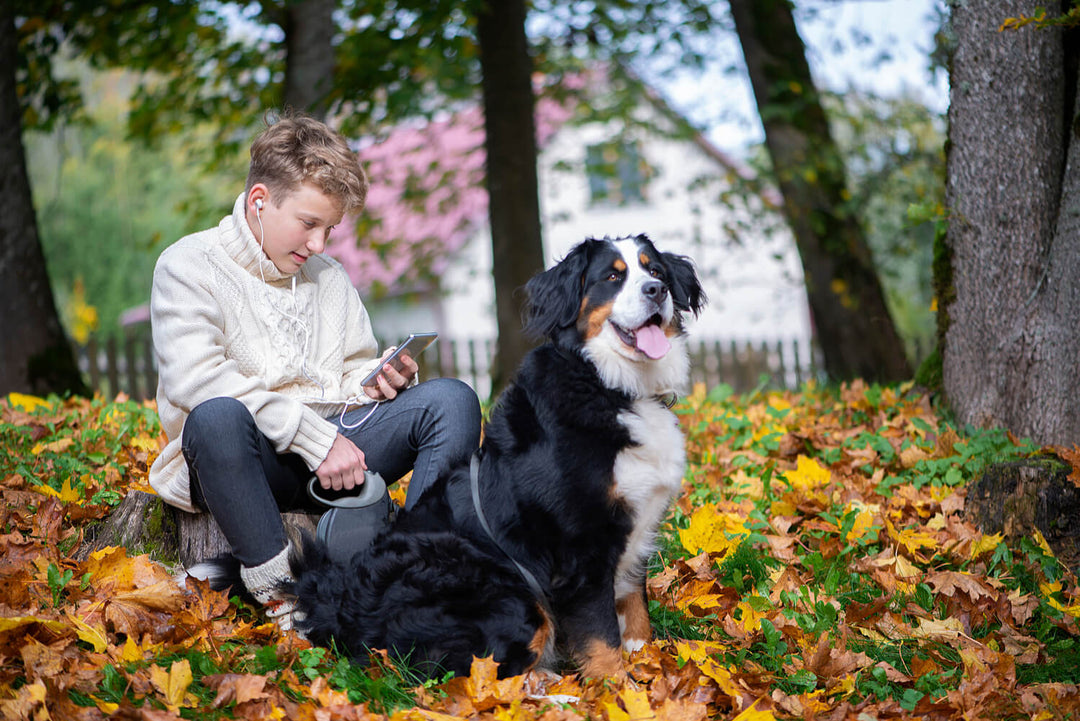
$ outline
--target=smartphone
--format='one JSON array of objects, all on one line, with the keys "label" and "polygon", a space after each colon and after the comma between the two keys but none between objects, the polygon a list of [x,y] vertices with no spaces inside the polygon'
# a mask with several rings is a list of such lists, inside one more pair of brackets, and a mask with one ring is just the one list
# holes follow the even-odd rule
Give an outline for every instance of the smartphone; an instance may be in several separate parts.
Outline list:
[{"label": "smartphone", "polygon": [[400,356],[407,352],[414,360],[418,360],[420,353],[438,337],[437,332],[411,333],[407,339],[400,344],[393,353],[376,367],[362,382],[363,387],[376,385],[376,378],[388,362],[397,370],[401,370],[402,366]]}]

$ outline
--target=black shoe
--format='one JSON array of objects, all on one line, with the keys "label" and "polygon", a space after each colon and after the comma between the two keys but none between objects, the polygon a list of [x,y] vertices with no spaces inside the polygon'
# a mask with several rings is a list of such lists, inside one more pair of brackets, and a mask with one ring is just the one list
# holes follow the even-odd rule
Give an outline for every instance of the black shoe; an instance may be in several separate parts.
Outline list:
[{"label": "black shoe", "polygon": [[358,552],[369,546],[374,538],[390,526],[392,505],[385,482],[378,473],[365,472],[365,482],[361,487],[358,494],[329,497],[320,494],[325,493],[314,476],[309,482],[308,495],[319,504],[331,507],[320,517],[316,531],[316,537],[325,544],[332,561],[347,562]]}]

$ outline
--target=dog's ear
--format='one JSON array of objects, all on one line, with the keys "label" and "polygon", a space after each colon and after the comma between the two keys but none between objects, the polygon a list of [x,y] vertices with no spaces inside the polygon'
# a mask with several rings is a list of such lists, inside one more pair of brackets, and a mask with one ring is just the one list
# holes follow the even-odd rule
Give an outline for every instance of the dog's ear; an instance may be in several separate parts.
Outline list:
[{"label": "dog's ear", "polygon": [[523,321],[525,334],[534,338],[551,337],[558,330],[576,326],[584,291],[584,278],[590,258],[590,244],[597,241],[586,240],[576,246],[555,266],[534,276],[525,286],[527,297],[523,313]]},{"label": "dog's ear", "polygon": [[661,254],[664,264],[668,268],[673,303],[679,311],[691,311],[696,317],[706,303],[707,299],[692,262],[685,256],[665,252]]}]

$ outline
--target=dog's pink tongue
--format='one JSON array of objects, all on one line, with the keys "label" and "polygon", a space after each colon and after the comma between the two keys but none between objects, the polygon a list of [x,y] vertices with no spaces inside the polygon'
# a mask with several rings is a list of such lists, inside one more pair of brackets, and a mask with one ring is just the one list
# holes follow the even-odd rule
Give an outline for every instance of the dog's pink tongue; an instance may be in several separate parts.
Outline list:
[{"label": "dog's pink tongue", "polygon": [[670,343],[664,333],[658,325],[644,325],[636,331],[636,347],[652,359],[657,359],[661,358],[669,351],[671,347]]}]

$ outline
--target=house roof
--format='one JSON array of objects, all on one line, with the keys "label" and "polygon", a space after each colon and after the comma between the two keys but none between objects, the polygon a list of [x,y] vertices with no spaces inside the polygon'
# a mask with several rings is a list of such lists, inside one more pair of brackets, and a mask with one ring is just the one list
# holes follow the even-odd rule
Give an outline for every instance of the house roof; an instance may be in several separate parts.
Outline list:
[{"label": "house roof", "polygon": [[[366,206],[360,216],[348,216],[332,231],[326,252],[343,264],[354,284],[366,298],[431,290],[451,258],[487,219],[488,197],[484,182],[485,151],[482,109],[473,106],[424,125],[400,125],[384,139],[361,149],[358,154],[370,180]],[[539,98],[536,105],[537,145],[541,150],[575,112],[572,100],[561,102],[547,96]],[[718,163],[739,173],[738,165],[695,130],[651,89],[646,88],[646,98],[683,128],[690,129],[691,140]]]}]

